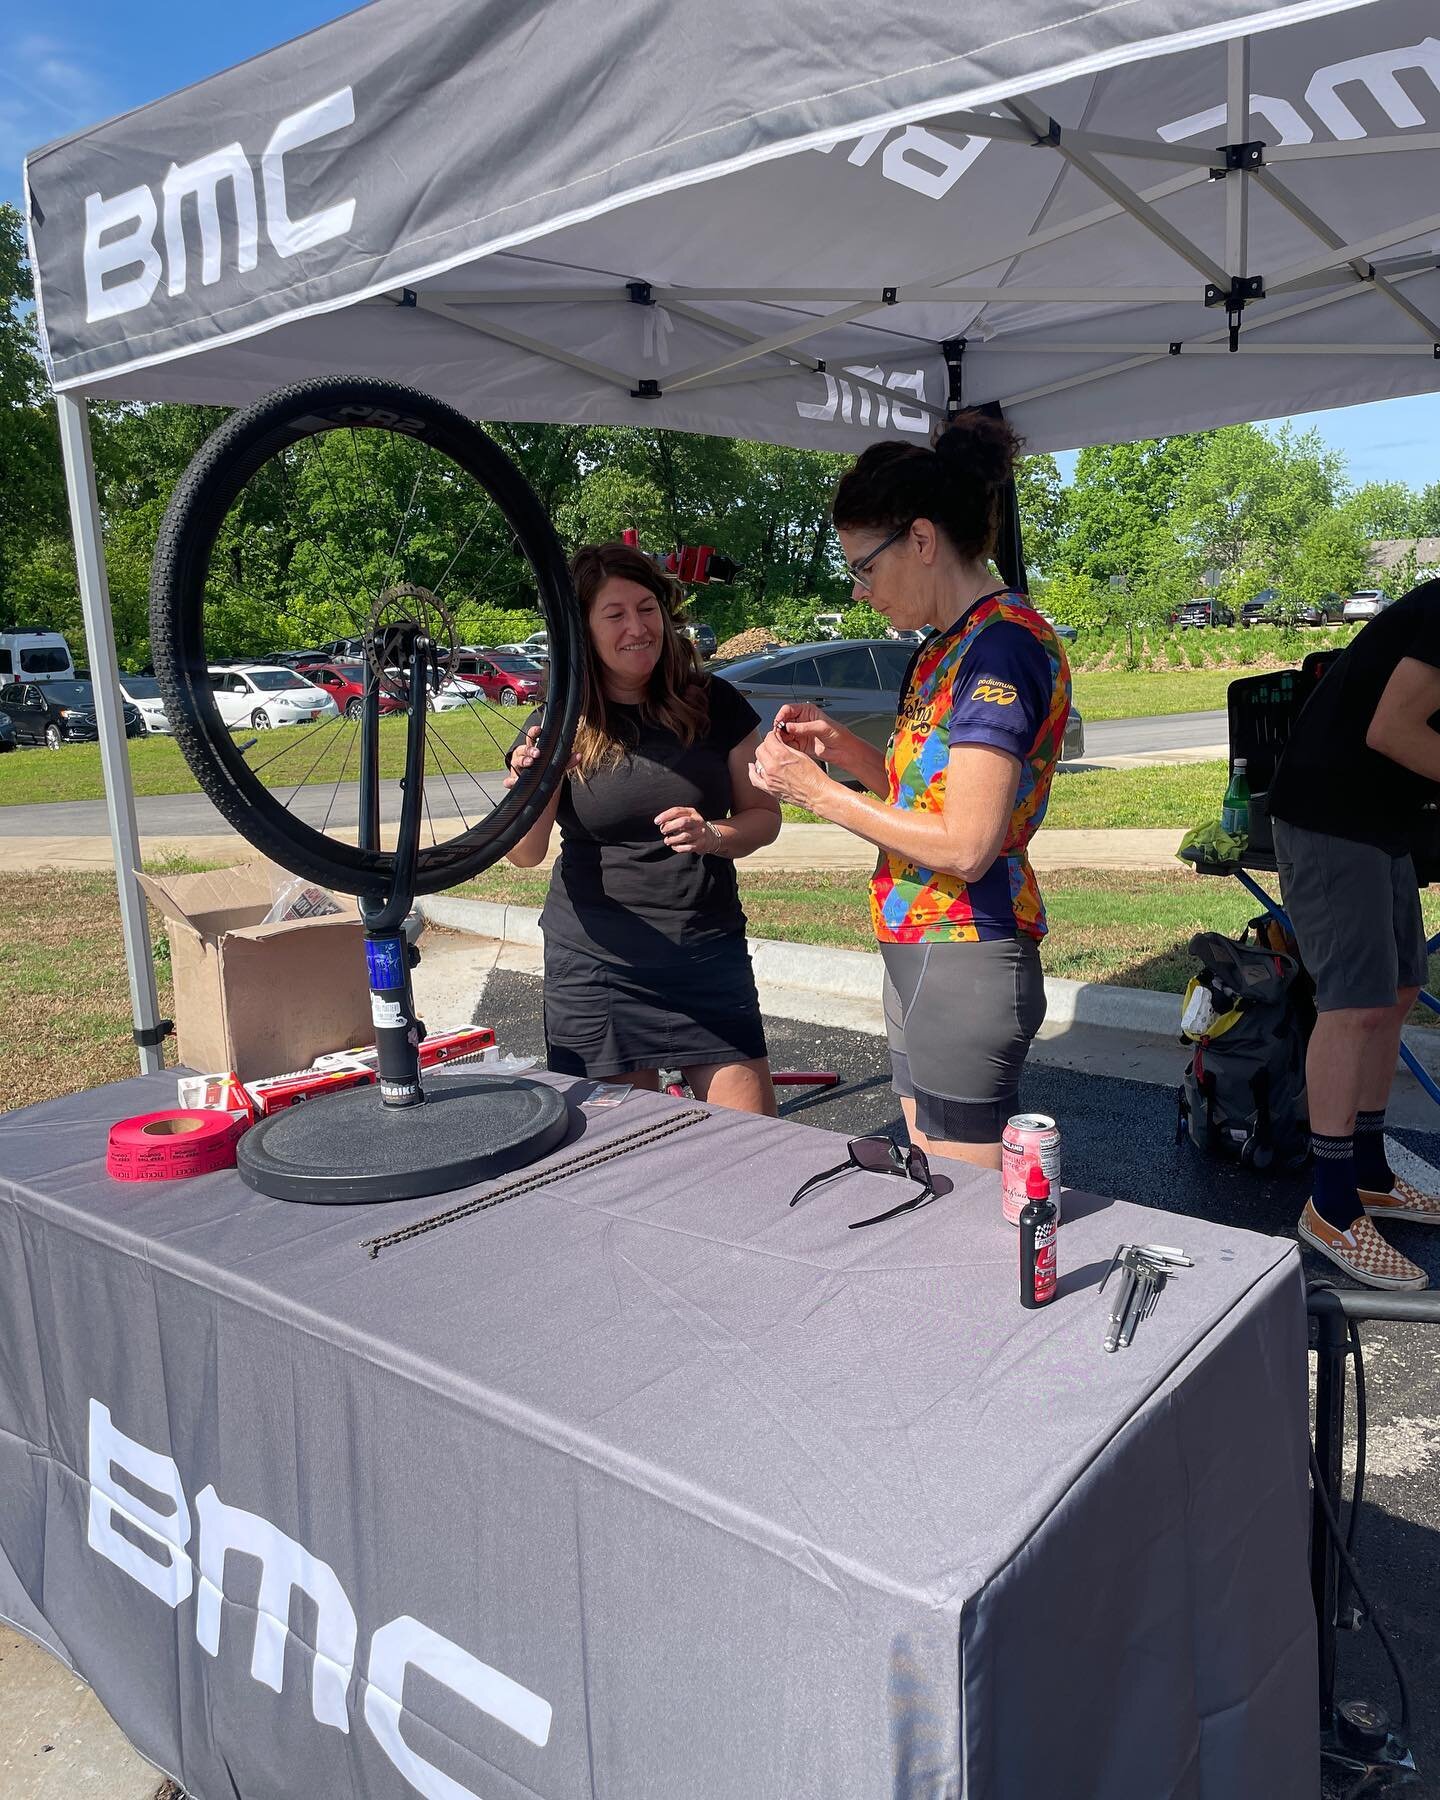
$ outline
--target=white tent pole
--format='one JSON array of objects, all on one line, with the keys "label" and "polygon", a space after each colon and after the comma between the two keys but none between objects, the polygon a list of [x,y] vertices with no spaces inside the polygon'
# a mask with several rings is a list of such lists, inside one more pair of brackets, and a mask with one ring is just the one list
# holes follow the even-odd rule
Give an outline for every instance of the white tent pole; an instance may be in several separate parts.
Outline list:
[{"label": "white tent pole", "polygon": [[[1198,339],[1184,340],[1179,354],[1186,356],[1209,354],[1222,355],[1343,357],[1348,355],[1435,359],[1430,343],[1388,343],[1314,342],[1267,343],[1245,335],[1233,353],[1225,340]],[[1010,342],[1003,334],[992,339],[968,342],[967,358],[983,358],[987,353],[1016,356],[1035,354],[1085,354],[1142,353],[1159,358],[1172,354],[1169,341],[1085,341],[1016,339]],[[1257,318],[1249,333],[1259,330],[1263,322]]]},{"label": "white tent pole", "polygon": [[1407,137],[1370,137],[1352,140],[1325,141],[1267,147],[1265,157],[1267,163],[1286,161],[1304,161],[1400,152],[1426,153],[1440,150],[1440,133],[1418,133]]},{"label": "white tent pole", "polygon": [[[1233,170],[1226,173],[1226,259],[1229,275],[1242,277],[1248,274],[1249,172],[1244,170]],[[1250,106],[1250,44],[1248,38],[1232,39],[1227,47],[1227,137],[1231,145],[1247,141]]]},{"label": "white tent pole", "polygon": [[1266,277],[1267,294],[1281,293],[1308,276],[1327,270],[1336,270],[1360,257],[1368,259],[1372,251],[1387,249],[1413,239],[1429,237],[1440,230],[1440,214],[1434,214],[1354,243],[1336,245],[1331,253],[1312,257],[1277,271],[1273,278]]},{"label": "white tent pole", "polygon": [[925,129],[946,138],[979,137],[1022,144],[1028,147],[1053,149],[1061,145],[1092,154],[1126,157],[1147,162],[1169,161],[1201,169],[1224,168],[1224,159],[1213,150],[1159,140],[1145,140],[1061,126],[1050,120],[1054,135],[1042,135],[1026,124],[990,115],[960,112],[925,121]]},{"label": "white tent pole", "polygon": [[[1166,360],[1162,355],[1139,355],[1127,360],[1008,396],[1000,402],[1008,410],[1026,402],[1125,373],[1150,363]],[[1360,284],[1336,293],[1330,293],[1258,316],[1253,324],[1247,328],[1247,337],[1253,345],[1255,333],[1295,317],[1341,303],[1365,291]],[[1182,355],[1201,344],[1216,345],[1229,335],[1224,327],[1182,345]]]},{"label": "white tent pole", "polygon": [[[1406,296],[1402,295],[1386,277],[1365,259],[1356,257],[1348,265],[1360,281],[1367,283],[1408,317],[1420,330],[1431,345],[1440,340],[1440,326]],[[1342,238],[1285,185],[1262,168],[1252,175],[1267,194],[1331,248],[1342,248]]]},{"label": "white tent pole", "polygon": [[565,364],[606,383],[628,391],[634,384],[631,378],[620,372],[558,347],[545,344],[526,335],[498,325],[491,321],[467,317],[460,308],[434,299],[422,291],[416,302],[416,309],[444,317],[461,326],[527,351],[544,359]]},{"label": "white tent pole", "polygon": [[158,999],[145,900],[133,875],[141,860],[132,780],[125,736],[117,657],[103,549],[103,543],[86,401],[61,392],[56,398],[62,452],[92,684],[132,1006],[132,1015],[142,1074],[159,1072],[163,1067]]},{"label": "white tent pole", "polygon": [[[1068,147],[1063,139],[1055,146],[1056,151],[1177,255],[1204,276],[1207,282],[1228,290],[1228,277],[1208,255],[1141,198],[1138,193],[1091,155]],[[1028,100],[1022,97],[1005,102],[1007,110],[1043,138],[1050,121]]]}]

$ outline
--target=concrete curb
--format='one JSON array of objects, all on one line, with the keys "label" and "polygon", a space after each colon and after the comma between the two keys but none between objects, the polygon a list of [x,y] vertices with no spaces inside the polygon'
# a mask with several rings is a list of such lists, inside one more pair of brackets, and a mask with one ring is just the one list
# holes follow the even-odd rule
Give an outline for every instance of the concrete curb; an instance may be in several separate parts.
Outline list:
[{"label": "concrete curb", "polygon": [[[751,938],[749,944],[763,1005],[778,1016],[873,1030],[884,1029],[881,1008],[882,964],[878,953]],[[1047,976],[1047,1015],[1040,1039],[1061,1038],[1081,1027],[1115,1033],[1117,1039],[1173,1049],[1184,1057],[1178,1041],[1182,1002],[1180,995],[1109,984],[1077,981]],[[544,946],[537,909],[438,894],[417,902],[426,920],[438,927],[532,950]],[[1440,1032],[1407,1028],[1404,1039],[1426,1071],[1440,1080]]]},{"label": "concrete curb", "polygon": [[[784,1011],[787,995],[802,1009],[785,1015],[804,1019],[811,1009],[801,1005],[801,995],[840,1001],[846,1010],[879,1008],[884,967],[878,953],[753,938],[749,940],[757,983],[778,1001],[773,1010]],[[1129,1036],[1173,1042],[1178,1034],[1182,1000],[1176,995],[1052,977],[1047,979],[1048,1015],[1042,1035],[1055,1035],[1081,1024],[1122,1031]],[[423,898],[418,904],[426,920],[438,927],[529,948],[543,945],[537,909],[442,895]]]}]

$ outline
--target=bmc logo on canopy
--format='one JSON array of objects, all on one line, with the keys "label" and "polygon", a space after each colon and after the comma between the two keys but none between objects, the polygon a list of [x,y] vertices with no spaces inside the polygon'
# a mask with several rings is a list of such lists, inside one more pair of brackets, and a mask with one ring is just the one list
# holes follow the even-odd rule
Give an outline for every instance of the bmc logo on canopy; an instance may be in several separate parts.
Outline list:
[{"label": "bmc logo on canopy", "polygon": [[[97,191],[85,198],[84,275],[88,324],[137,311],[150,303],[164,273],[169,296],[185,294],[192,273],[185,232],[186,205],[192,201],[198,222],[201,286],[219,281],[224,263],[220,194],[227,187],[235,229],[234,266],[241,274],[257,267],[260,233],[256,176],[244,146],[238,140],[184,165],[171,163],[157,194],[145,183],[107,199]],[[259,158],[266,238],[279,257],[289,258],[350,231],[356,204],[353,196],[301,217],[292,216],[287,193],[286,156],[352,125],[355,117],[352,89],[348,86],[279,120]],[[164,246],[164,264],[156,244],[158,230]]]},{"label": "bmc logo on canopy", "polygon": [[[195,1635],[208,1656],[219,1656],[222,1616],[248,1616],[248,1608],[222,1612],[227,1557],[233,1553],[258,1561],[260,1574],[250,1671],[253,1680],[281,1693],[292,1599],[296,1589],[307,1595],[316,1610],[310,1705],[317,1724],[349,1733],[348,1692],[356,1660],[358,1628],[355,1610],[332,1568],[261,1515],[225,1504],[210,1484],[195,1497],[196,1541],[193,1559],[189,1547],[195,1526],[176,1463],[120,1431],[106,1406],[91,1398],[88,1431],[88,1545],[173,1610],[195,1596]],[[406,1671],[416,1668],[538,1748],[548,1744],[553,1709],[543,1698],[411,1616],[402,1615],[377,1628],[371,1637],[362,1712],[372,1737],[409,1786],[429,1800],[478,1800],[478,1796],[411,1749],[401,1732]],[[161,1506],[137,1497],[136,1484],[154,1492]]]}]

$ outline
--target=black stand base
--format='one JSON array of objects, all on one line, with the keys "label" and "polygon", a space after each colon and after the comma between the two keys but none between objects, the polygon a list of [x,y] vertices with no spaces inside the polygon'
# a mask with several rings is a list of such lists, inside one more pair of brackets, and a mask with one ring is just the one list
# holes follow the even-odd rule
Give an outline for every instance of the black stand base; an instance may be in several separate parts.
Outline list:
[{"label": "black stand base", "polygon": [[435,1076],[422,1105],[386,1108],[377,1087],[359,1088],[292,1107],[258,1123],[241,1137],[237,1158],[240,1177],[254,1190],[271,1198],[306,1203],[345,1204],[414,1199],[470,1186],[537,1161],[561,1143],[569,1130],[569,1111],[557,1090],[529,1080],[492,1076]]}]

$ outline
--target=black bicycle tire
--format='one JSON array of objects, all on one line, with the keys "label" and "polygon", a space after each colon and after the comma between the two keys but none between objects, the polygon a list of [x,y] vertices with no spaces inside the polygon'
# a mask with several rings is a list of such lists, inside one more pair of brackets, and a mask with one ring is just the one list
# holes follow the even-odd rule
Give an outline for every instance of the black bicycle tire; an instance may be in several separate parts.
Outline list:
[{"label": "black bicycle tire", "polygon": [[[177,742],[201,789],[235,830],[266,857],[292,872],[340,891],[363,895],[384,893],[394,870],[393,852],[364,850],[309,827],[280,804],[249,768],[220,716],[204,669],[204,598],[211,548],[230,506],[245,483],[283,443],[318,434],[318,420],[389,430],[384,416],[450,457],[488,493],[508,522],[535,576],[552,655],[538,759],[486,818],[448,841],[419,850],[413,890],[417,896],[457,884],[493,864],[537,822],[562,780],[580,708],[583,661],[583,624],[560,541],[523,473],[480,427],[434,396],[375,377],[324,377],[290,385],[231,415],[202,446],[178,483],[162,523],[152,564],[150,599],[151,659]],[[357,415],[335,422],[342,407]]]}]

